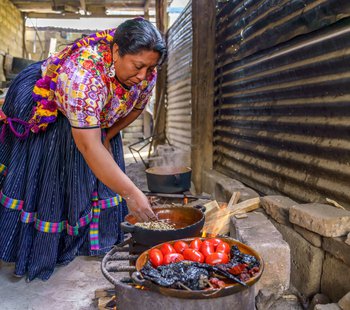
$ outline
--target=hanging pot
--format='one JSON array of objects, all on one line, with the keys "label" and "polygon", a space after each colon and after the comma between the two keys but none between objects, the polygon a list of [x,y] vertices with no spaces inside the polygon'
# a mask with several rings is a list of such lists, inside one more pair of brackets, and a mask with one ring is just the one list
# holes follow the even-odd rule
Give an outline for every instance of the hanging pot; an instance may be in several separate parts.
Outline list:
[{"label": "hanging pot", "polygon": [[188,167],[178,167],[162,166],[157,167],[153,167],[146,170],[146,174],[148,187],[151,192],[160,193],[177,193],[184,192],[189,190],[191,186],[191,176],[192,170]]}]

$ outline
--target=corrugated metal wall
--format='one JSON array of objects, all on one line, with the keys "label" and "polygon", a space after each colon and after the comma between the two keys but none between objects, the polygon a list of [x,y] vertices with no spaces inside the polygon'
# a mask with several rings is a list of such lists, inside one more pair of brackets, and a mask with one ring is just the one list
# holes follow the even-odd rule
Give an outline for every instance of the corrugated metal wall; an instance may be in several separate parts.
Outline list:
[{"label": "corrugated metal wall", "polygon": [[219,3],[217,15],[214,135],[214,168],[249,185],[265,194],[284,194],[299,201],[324,201],[326,197],[333,199],[350,209],[350,17],[350,0],[311,0],[307,1],[287,0],[258,1],[254,0],[236,0],[223,3]]},{"label": "corrugated metal wall", "polygon": [[190,2],[168,32],[168,51],[167,76],[167,102],[166,125],[166,134],[171,144],[183,150],[190,151],[191,147],[191,79],[192,57],[192,17],[191,2]]}]

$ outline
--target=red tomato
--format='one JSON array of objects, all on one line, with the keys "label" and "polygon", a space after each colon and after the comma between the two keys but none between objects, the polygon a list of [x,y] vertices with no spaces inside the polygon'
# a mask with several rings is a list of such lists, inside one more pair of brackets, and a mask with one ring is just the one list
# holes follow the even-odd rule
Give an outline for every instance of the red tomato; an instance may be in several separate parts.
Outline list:
[{"label": "red tomato", "polygon": [[220,264],[224,264],[228,263],[229,259],[227,254],[219,252],[214,252],[216,253],[211,254],[205,258],[207,259],[204,261],[208,264],[213,265]]},{"label": "red tomato", "polygon": [[184,260],[184,258],[182,254],[176,253],[169,253],[164,256],[163,263],[165,265],[172,263],[174,263],[179,262]]},{"label": "red tomato", "polygon": [[152,249],[149,253],[149,260],[150,260],[152,264],[155,268],[163,264],[163,256],[162,252],[158,249]]},{"label": "red tomato", "polygon": [[192,261],[197,262],[203,263],[205,258],[203,254],[197,250],[189,248],[187,249],[185,249],[183,253],[184,259]]},{"label": "red tomato", "polygon": [[190,244],[190,248],[197,250],[200,250],[202,243],[201,239],[197,238],[193,240]]},{"label": "red tomato", "polygon": [[168,243],[164,243],[161,247],[161,249],[160,249],[162,253],[164,256],[170,253],[176,253],[176,252],[172,245]]},{"label": "red tomato", "polygon": [[230,252],[230,245],[228,243],[224,242],[220,243],[219,243],[216,248],[216,252],[219,252],[229,254]]},{"label": "red tomato", "polygon": [[206,240],[213,244],[214,248],[215,248],[215,250],[218,245],[219,244],[223,242],[221,239],[216,238],[213,238]]},{"label": "red tomato", "polygon": [[214,250],[214,246],[209,242],[207,241],[203,241],[201,247],[200,252],[206,257],[211,254],[215,252]]},{"label": "red tomato", "polygon": [[188,248],[189,248],[189,246],[186,242],[182,241],[176,241],[173,246],[177,253],[178,253],[182,254],[185,249]]}]

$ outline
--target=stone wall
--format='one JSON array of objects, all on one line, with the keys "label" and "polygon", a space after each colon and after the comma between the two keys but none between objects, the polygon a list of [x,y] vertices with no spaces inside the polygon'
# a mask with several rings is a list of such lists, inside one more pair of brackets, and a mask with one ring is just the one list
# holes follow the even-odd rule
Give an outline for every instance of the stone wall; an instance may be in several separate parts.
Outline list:
[{"label": "stone wall", "polygon": [[[230,235],[251,246],[260,253],[264,260],[265,266],[264,274],[256,286],[257,302],[257,309],[288,309],[280,307],[278,303],[289,297],[289,292],[295,293],[301,302],[304,309],[312,310],[317,309],[350,309],[350,212],[334,206],[316,203],[300,204],[285,196],[264,196],[259,198],[261,208],[254,212],[249,213],[247,218],[238,219],[233,217],[231,220]],[[241,183],[213,170],[203,171],[204,192],[211,194],[219,201],[227,201],[235,190],[243,193],[241,200],[260,196],[257,192]],[[320,306],[332,302],[335,304]],[[299,309],[296,305],[294,309]]]},{"label": "stone wall", "polygon": [[0,0],[0,53],[5,53],[15,57],[23,57],[23,29],[24,25],[21,13],[10,1],[6,0]]},{"label": "stone wall", "polygon": [[291,252],[291,284],[308,300],[317,293],[322,293],[326,295],[334,302],[338,302],[344,295],[350,291],[350,246],[348,242],[347,235],[350,230],[350,212],[330,205],[314,203],[304,204],[299,204],[283,196],[266,196],[261,198],[261,203],[263,208],[270,217],[271,221],[279,231],[290,246]]}]

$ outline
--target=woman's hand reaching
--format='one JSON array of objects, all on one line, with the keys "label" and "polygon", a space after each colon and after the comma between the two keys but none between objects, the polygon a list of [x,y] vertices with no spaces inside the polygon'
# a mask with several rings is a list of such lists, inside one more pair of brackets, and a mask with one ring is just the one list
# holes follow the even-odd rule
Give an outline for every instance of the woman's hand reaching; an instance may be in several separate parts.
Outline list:
[{"label": "woman's hand reaching", "polygon": [[120,194],[126,201],[130,213],[136,217],[138,221],[147,221],[156,220],[156,217],[151,208],[148,200],[145,196],[125,174],[116,163],[110,152],[110,141],[106,139],[102,145],[101,140],[101,131],[99,128],[86,130],[73,128],[72,132],[74,140],[79,150],[90,168],[98,179],[116,193]]},{"label": "woman's hand reaching", "polygon": [[156,216],[152,210],[149,202],[146,196],[140,190],[136,188],[131,194],[127,195],[123,195],[123,198],[126,200],[129,211],[139,222],[144,222],[157,220]]}]

